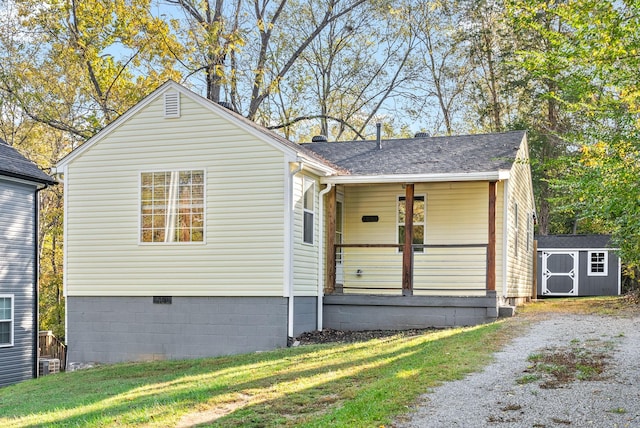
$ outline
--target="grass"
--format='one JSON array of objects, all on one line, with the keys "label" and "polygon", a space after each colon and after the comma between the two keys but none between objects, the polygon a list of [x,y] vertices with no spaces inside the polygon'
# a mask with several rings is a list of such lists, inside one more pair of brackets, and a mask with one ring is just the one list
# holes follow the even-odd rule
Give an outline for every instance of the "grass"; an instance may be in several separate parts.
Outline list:
[{"label": "grass", "polygon": [[[535,303],[524,310],[524,316],[476,327],[441,330],[414,336],[399,335],[357,343],[304,346],[261,353],[207,359],[109,365],[82,371],[53,375],[0,389],[0,426],[26,427],[41,426],[53,427],[74,426],[92,427],[115,426],[137,427],[192,426],[258,427],[289,426],[319,427],[330,426],[368,427],[386,425],[399,415],[408,412],[420,394],[444,382],[462,378],[467,374],[480,369],[493,359],[491,355],[539,314],[548,313],[550,305]],[[610,307],[610,300],[588,302],[591,311],[601,304]],[[559,306],[565,311],[573,305],[585,306],[582,302],[574,301]]]}]

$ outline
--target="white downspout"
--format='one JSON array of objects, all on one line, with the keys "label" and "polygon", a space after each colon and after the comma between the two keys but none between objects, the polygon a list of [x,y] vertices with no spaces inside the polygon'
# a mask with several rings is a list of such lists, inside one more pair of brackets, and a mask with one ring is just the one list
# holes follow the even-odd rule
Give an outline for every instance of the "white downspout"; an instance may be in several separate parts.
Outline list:
[{"label": "white downspout", "polygon": [[298,167],[294,170],[290,172],[289,179],[289,186],[290,194],[288,195],[289,213],[289,248],[288,291],[288,322],[287,333],[288,337],[293,338],[294,336],[294,288],[293,284],[294,280],[294,230],[295,210],[294,195],[295,191],[294,182],[294,177],[303,170],[304,166],[303,161],[298,161]]},{"label": "white downspout", "polygon": [[319,227],[318,250],[319,257],[318,264],[318,287],[317,294],[318,292],[317,301],[317,330],[322,332],[323,326],[323,310],[324,280],[324,266],[323,262],[324,248],[324,202],[323,197],[332,189],[333,185],[329,182],[325,188],[319,192]]},{"label": "white downspout", "polygon": [[509,200],[510,195],[509,184],[509,179],[504,179],[503,210],[503,226],[502,249],[502,279],[503,297],[506,301],[507,295],[508,281],[507,276],[508,270],[507,266],[509,246],[508,238],[509,236],[509,227],[508,229],[509,217],[508,213],[510,201]]}]

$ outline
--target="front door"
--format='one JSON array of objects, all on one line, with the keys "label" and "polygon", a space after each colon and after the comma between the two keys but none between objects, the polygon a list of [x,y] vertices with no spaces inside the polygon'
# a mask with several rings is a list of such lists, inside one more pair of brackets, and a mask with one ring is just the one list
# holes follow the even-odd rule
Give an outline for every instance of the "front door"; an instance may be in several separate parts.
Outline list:
[{"label": "front door", "polygon": [[542,252],[542,295],[549,296],[573,296],[578,294],[578,252],[564,251],[545,252]]}]

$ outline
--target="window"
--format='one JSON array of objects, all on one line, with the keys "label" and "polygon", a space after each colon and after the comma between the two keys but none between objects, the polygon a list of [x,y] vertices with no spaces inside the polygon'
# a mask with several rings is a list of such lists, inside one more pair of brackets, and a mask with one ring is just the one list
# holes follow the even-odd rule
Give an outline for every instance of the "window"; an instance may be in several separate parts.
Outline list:
[{"label": "window", "polygon": [[305,178],[303,182],[304,189],[303,198],[303,242],[309,244],[314,244],[314,228],[315,206],[315,181]]},{"label": "window", "polygon": [[591,276],[607,276],[607,251],[588,251],[589,268],[588,275]]},{"label": "window", "polygon": [[13,295],[0,295],[0,347],[13,346]]},{"label": "window", "polygon": [[141,227],[140,242],[145,243],[173,243],[204,242],[204,170],[183,170],[181,171],[145,172],[141,173]]},{"label": "window", "polygon": [[[425,244],[425,223],[426,218],[425,211],[425,195],[420,196],[415,196],[413,206],[413,244],[417,244],[421,245]],[[406,198],[403,196],[399,196],[397,202],[397,228],[398,238],[397,242],[401,245],[405,243],[405,205]],[[423,252],[424,248],[416,248],[414,252]],[[402,248],[400,248],[400,252],[402,252]]]},{"label": "window", "polygon": [[514,245],[515,249],[515,254],[516,258],[518,256],[519,244],[519,208],[517,203],[518,202],[514,203],[514,215],[515,243]]}]

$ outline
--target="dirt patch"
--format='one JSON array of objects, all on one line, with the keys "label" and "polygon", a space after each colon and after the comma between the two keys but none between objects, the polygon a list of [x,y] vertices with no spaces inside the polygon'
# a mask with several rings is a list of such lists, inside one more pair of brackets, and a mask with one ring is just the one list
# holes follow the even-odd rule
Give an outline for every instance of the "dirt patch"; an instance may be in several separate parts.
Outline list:
[{"label": "dirt patch", "polygon": [[609,362],[611,344],[591,341],[593,342],[575,343],[567,347],[544,348],[541,352],[529,355],[528,360],[533,364],[524,371],[525,375],[517,380],[518,384],[529,383],[526,381],[539,381],[539,387],[545,389],[561,388],[574,381],[590,381],[601,380],[605,378],[603,374]]}]

